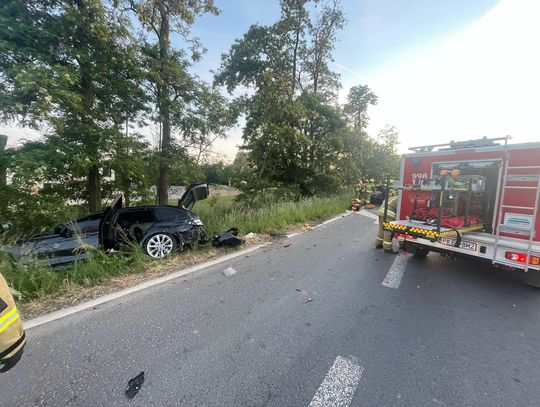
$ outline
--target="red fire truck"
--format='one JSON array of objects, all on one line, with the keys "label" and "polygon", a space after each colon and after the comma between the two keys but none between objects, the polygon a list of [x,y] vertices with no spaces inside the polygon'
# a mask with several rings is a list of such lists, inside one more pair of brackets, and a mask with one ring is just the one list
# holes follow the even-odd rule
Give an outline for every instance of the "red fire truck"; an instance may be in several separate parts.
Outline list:
[{"label": "red fire truck", "polygon": [[400,180],[394,186],[398,191],[398,207],[395,221],[383,223],[386,229],[406,238],[406,249],[417,257],[423,258],[431,251],[450,257],[465,256],[486,260],[494,264],[517,269],[540,276],[540,218],[539,214],[540,196],[540,142],[517,144],[508,144],[508,137],[491,139],[484,139],[410,148],[413,152],[402,157]]}]

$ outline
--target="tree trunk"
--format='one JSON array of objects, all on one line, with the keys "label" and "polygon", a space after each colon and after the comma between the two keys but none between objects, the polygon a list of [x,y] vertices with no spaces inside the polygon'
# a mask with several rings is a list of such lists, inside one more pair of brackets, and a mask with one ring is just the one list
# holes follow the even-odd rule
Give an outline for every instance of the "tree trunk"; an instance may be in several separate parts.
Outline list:
[{"label": "tree trunk", "polygon": [[170,110],[170,98],[169,79],[167,69],[167,65],[170,45],[169,36],[170,38],[169,16],[168,11],[163,1],[159,3],[159,9],[161,21],[159,38],[160,58],[160,72],[161,80],[158,104],[159,114],[162,125],[161,154],[162,161],[159,167],[159,171],[157,191],[158,197],[158,203],[164,205],[168,204],[169,168],[168,160],[171,141]]},{"label": "tree trunk", "polygon": [[[6,185],[7,174],[6,173],[6,169],[3,165],[1,166],[0,167],[0,186],[5,185]],[[8,136],[1,134],[0,135],[0,154],[4,154],[4,151],[7,144]]]},{"label": "tree trunk", "polygon": [[[88,207],[90,212],[96,212],[102,209],[101,194],[101,181],[98,164],[100,159],[99,155],[100,137],[94,133],[88,136],[85,145],[88,156],[93,163],[88,172],[87,186],[88,202]],[[82,128],[87,129],[93,127],[94,123],[92,112],[95,102],[95,92],[92,74],[92,65],[88,62],[83,62],[79,61],[81,78],[80,81],[81,91],[84,96],[83,103],[83,112],[81,116]],[[81,0],[76,1],[77,6],[86,17],[84,24],[92,24],[95,20],[95,15],[93,11],[87,9],[87,4]],[[83,31],[88,28],[82,28]]]},{"label": "tree trunk", "polygon": [[92,165],[89,171],[88,176],[88,192],[89,210],[91,213],[96,212],[102,209],[101,194],[101,181],[99,171],[99,167],[96,165]]},{"label": "tree trunk", "polygon": [[297,56],[300,38],[300,29],[301,28],[297,27],[295,44],[293,54],[293,58],[292,79],[292,87],[291,98],[294,97],[295,90],[296,84],[297,59]]}]

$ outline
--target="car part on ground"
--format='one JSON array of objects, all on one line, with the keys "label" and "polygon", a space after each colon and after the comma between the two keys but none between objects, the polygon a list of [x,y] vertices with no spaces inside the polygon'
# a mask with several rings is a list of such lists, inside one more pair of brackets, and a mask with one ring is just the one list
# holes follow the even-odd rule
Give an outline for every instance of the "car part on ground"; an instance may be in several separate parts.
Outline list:
[{"label": "car part on ground", "polygon": [[241,245],[245,243],[245,240],[238,237],[238,229],[233,227],[228,230],[220,235],[214,236],[212,240],[212,245],[215,247],[233,247]]}]

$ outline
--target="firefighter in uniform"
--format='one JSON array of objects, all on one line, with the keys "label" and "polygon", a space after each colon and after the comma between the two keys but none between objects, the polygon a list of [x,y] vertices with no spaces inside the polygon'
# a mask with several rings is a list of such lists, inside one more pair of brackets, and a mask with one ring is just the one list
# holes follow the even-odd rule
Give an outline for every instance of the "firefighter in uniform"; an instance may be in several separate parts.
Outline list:
[{"label": "firefighter in uniform", "polygon": [[25,344],[25,335],[21,319],[10,291],[8,284],[0,273],[0,372],[5,372],[12,368],[21,358]]},{"label": "firefighter in uniform", "polygon": [[[385,230],[383,225],[384,213],[385,206],[383,202],[377,214],[379,219],[379,227],[376,239],[376,248],[383,248],[387,252],[392,252],[392,232]],[[394,196],[388,198],[387,221],[394,221],[396,218],[397,205],[398,197]]]}]

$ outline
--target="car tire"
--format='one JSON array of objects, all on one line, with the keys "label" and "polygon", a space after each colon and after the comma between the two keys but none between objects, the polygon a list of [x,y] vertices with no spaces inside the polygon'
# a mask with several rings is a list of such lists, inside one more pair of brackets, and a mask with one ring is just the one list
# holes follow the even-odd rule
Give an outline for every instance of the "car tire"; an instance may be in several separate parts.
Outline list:
[{"label": "car tire", "polygon": [[176,239],[171,235],[167,233],[162,232],[153,234],[144,240],[143,249],[146,254],[151,257],[156,258],[163,258],[167,256],[176,250],[178,246]]}]

